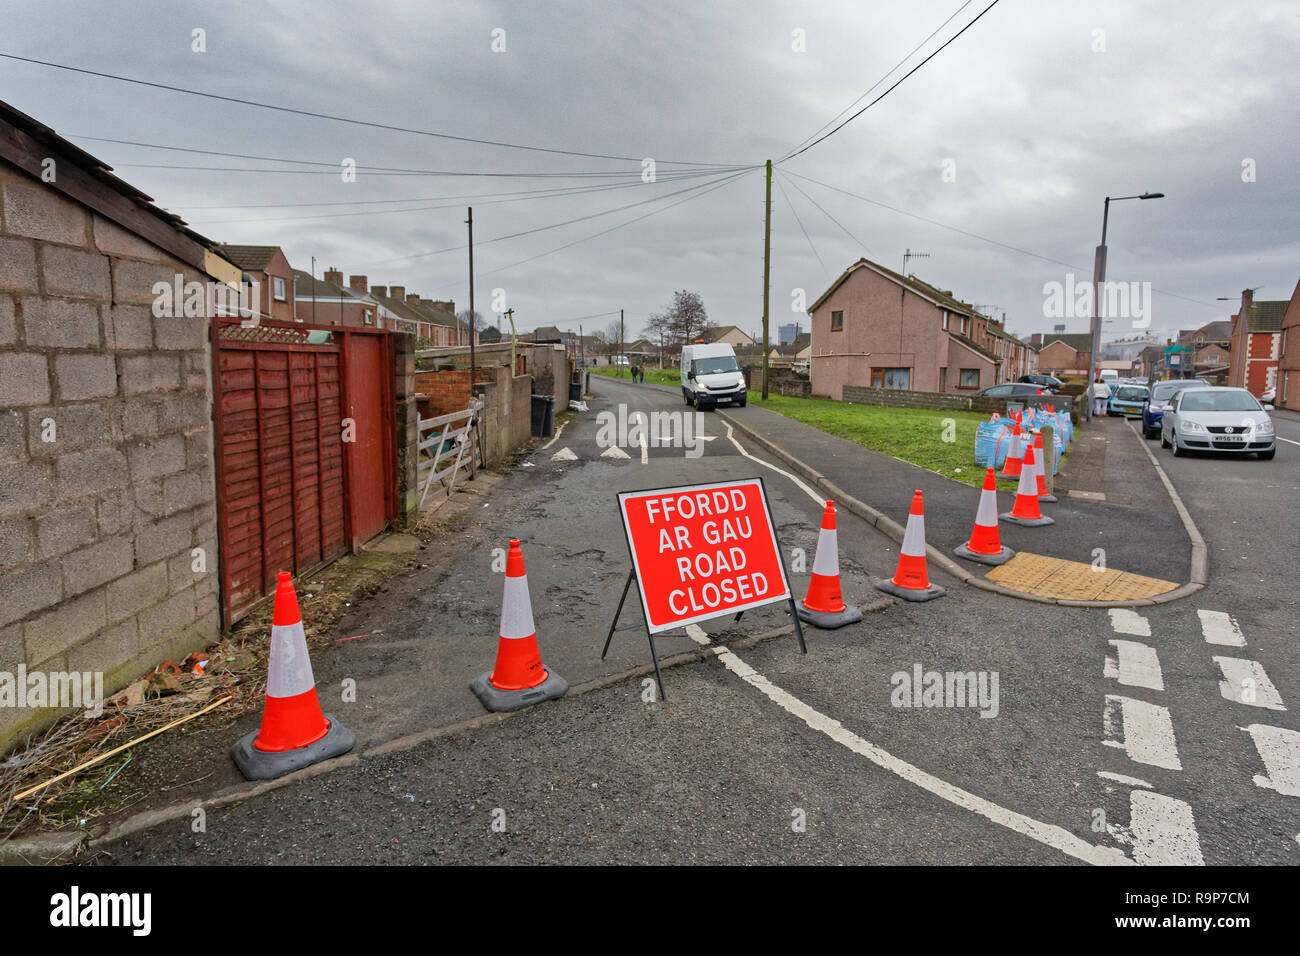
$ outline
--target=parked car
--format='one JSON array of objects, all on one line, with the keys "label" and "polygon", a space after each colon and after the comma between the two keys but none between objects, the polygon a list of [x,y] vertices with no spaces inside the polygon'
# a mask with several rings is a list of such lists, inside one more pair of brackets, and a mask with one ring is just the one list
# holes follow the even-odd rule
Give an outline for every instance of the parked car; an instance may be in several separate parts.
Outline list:
[{"label": "parked car", "polygon": [[1016,382],[1021,383],[1034,384],[1052,391],[1058,390],[1065,385],[1063,380],[1049,374],[1039,373],[1022,375]]},{"label": "parked car", "polygon": [[974,394],[981,396],[1004,398],[1022,398],[1048,395],[1049,391],[1043,387],[1035,384],[1015,382],[1017,383],[1005,383],[987,387]]},{"label": "parked car", "polygon": [[1112,388],[1107,408],[1108,417],[1120,416],[1125,417],[1141,417],[1144,404],[1149,399],[1149,390],[1145,385],[1121,384]]},{"label": "parked car", "polygon": [[1265,405],[1269,405],[1275,403],[1276,399],[1276,386],[1264,390],[1259,400]]},{"label": "parked car", "polygon": [[1200,379],[1186,379],[1182,380],[1165,380],[1153,383],[1150,387],[1149,401],[1144,404],[1141,417],[1143,437],[1149,440],[1160,436],[1162,416],[1178,391],[1185,388],[1201,388],[1208,387],[1208,383]]},{"label": "parked car", "polygon": [[732,346],[727,344],[684,345],[681,356],[681,387],[685,402],[700,409],[715,408],[719,405],[733,405],[744,407],[747,403],[747,393],[745,381]]},{"label": "parked car", "polygon": [[1184,456],[1188,450],[1220,451],[1246,454],[1254,451],[1261,460],[1273,459],[1276,448],[1275,429],[1270,417],[1258,400],[1243,388],[1210,386],[1201,388],[1183,388],[1174,395],[1171,408],[1162,414],[1161,447],[1172,447],[1176,456]]}]

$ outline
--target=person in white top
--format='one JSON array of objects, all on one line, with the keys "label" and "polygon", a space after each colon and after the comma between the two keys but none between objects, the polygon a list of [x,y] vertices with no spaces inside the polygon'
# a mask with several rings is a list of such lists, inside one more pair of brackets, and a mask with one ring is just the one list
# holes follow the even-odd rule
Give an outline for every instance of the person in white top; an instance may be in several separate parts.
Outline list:
[{"label": "person in white top", "polygon": [[1093,404],[1093,417],[1100,417],[1106,415],[1108,403],[1111,393],[1110,387],[1099,375],[1089,389],[1089,394]]}]

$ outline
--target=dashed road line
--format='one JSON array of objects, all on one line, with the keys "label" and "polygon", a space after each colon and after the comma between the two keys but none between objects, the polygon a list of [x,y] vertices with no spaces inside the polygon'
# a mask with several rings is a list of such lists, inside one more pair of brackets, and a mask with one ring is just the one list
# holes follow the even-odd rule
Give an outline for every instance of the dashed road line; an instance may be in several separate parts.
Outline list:
[{"label": "dashed road line", "polygon": [[[1169,711],[1166,707],[1127,697],[1107,694],[1105,700],[1103,722],[1107,739],[1102,740],[1105,745],[1125,750],[1130,758],[1137,762],[1172,770],[1182,770]],[[1122,740],[1115,739],[1117,730],[1122,734]]]},{"label": "dashed road line", "polygon": [[[1043,823],[972,794],[896,757],[848,730],[841,723],[822,714],[768,680],[725,647],[717,647],[717,656],[724,666],[788,713],[804,721],[809,727],[822,733],[878,766],[948,802],[973,812],[995,823],[1081,861],[1098,865],[1132,865],[1133,861],[1117,848],[1094,845],[1057,826]],[[688,635],[700,645],[709,645],[708,635],[697,625],[688,625],[685,629]]]},{"label": "dashed road line", "polygon": [[1279,692],[1268,677],[1262,665],[1252,660],[1227,657],[1217,655],[1212,658],[1218,665],[1225,679],[1219,683],[1220,692],[1225,699],[1250,706],[1282,711],[1286,710]]},{"label": "dashed road line", "polygon": [[790,480],[820,506],[824,507],[826,500],[798,477],[780,468],[754,456],[747,452],[735,437],[732,425],[728,422],[726,425],[728,438],[742,456],[782,475]]},{"label": "dashed road line", "polygon": [[1146,618],[1132,610],[1127,608],[1110,608],[1109,614],[1113,630],[1118,633],[1147,637],[1151,636],[1150,624]]},{"label": "dashed road line", "polygon": [[1105,676],[1117,680],[1121,684],[1161,691],[1165,689],[1157,653],[1155,649],[1139,642],[1117,639],[1112,639],[1109,643],[1117,649],[1118,661],[1107,656],[1105,664]]},{"label": "dashed road line", "polygon": [[1154,789],[1152,784],[1142,779],[1122,774],[1105,771],[1098,771],[1097,776],[1101,778],[1132,787],[1139,787],[1149,789]]},{"label": "dashed road line", "polygon": [[1221,646],[1240,647],[1246,646],[1246,641],[1235,619],[1223,612],[1208,610],[1197,610],[1204,638],[1207,643]]},{"label": "dashed road line", "polygon": [[1254,783],[1261,788],[1273,790],[1280,794],[1290,796],[1300,796],[1300,733],[1290,730],[1262,724],[1253,724],[1241,729],[1249,733],[1266,770],[1266,774],[1253,776]]},{"label": "dashed road line", "polygon": [[1144,865],[1205,865],[1190,805],[1184,802],[1155,792],[1134,789],[1130,794],[1130,830],[1133,840],[1133,857],[1135,862]]}]

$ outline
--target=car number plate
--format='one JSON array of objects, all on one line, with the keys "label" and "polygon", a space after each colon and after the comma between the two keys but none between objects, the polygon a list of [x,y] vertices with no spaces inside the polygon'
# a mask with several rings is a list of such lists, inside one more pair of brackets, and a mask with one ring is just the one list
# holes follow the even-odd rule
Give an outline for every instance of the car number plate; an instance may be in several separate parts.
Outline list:
[{"label": "car number plate", "polygon": [[1245,441],[1245,437],[1238,435],[1224,435],[1220,436],[1216,436],[1216,441],[1227,443],[1241,443]]}]

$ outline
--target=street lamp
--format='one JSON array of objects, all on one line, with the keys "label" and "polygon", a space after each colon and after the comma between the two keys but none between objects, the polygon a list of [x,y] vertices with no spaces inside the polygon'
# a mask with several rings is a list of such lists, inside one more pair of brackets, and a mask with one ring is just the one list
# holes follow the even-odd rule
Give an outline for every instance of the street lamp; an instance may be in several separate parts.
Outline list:
[{"label": "street lamp", "polygon": [[[1165,194],[1160,192],[1148,192],[1142,194],[1119,197],[1106,197],[1104,204],[1102,238],[1095,255],[1093,288],[1094,294],[1090,333],[1091,350],[1090,355],[1090,363],[1095,369],[1099,360],[1101,323],[1100,305],[1103,285],[1105,280],[1107,249],[1106,240],[1110,202],[1134,199],[1145,200],[1163,198]],[[1087,392],[1085,392],[1085,420],[1091,420],[1091,402],[1086,400]],[[1090,388],[1093,369],[1089,368]]]}]

